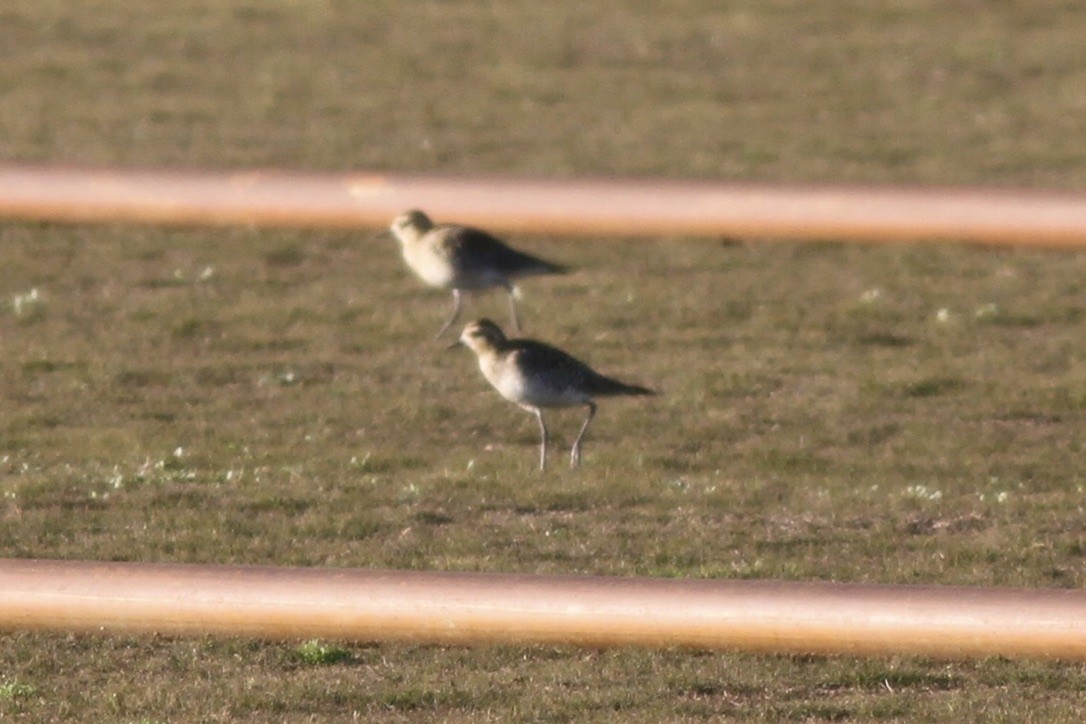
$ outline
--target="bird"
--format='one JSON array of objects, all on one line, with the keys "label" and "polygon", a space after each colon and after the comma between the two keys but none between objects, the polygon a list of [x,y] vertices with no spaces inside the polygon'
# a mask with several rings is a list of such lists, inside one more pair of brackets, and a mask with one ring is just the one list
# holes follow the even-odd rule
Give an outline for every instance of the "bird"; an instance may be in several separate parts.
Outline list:
[{"label": "bird", "polygon": [[483,318],[466,325],[457,341],[448,347],[465,346],[475,353],[482,374],[501,396],[534,414],[539,424],[541,435],[539,469],[545,470],[548,439],[548,432],[543,415],[544,408],[584,405],[588,413],[573,444],[570,456],[570,467],[577,467],[580,462],[582,441],[586,431],[597,410],[594,397],[626,395],[642,396],[657,394],[653,389],[625,383],[598,373],[586,364],[562,350],[542,342],[524,338],[508,338],[499,326],[489,319]]},{"label": "bird", "polygon": [[390,231],[400,243],[403,257],[410,269],[425,283],[434,287],[451,289],[454,303],[452,314],[434,337],[438,340],[459,318],[462,305],[462,292],[501,286],[508,291],[513,327],[519,334],[521,326],[516,303],[514,280],[525,276],[568,273],[568,267],[547,261],[512,248],[487,232],[471,227],[448,224],[437,225],[422,211],[414,209],[400,214],[391,222]]}]

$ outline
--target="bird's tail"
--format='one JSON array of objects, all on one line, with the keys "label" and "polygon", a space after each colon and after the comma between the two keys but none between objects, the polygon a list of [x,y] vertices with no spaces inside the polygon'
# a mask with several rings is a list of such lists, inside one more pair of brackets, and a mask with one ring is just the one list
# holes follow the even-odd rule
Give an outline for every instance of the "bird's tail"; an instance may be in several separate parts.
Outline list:
[{"label": "bird's tail", "polygon": [[519,271],[524,275],[547,275],[551,274],[558,275],[568,274],[571,270],[568,266],[551,262],[537,258],[532,258],[530,262]]},{"label": "bird's tail", "polygon": [[571,268],[566,265],[547,261],[545,263],[545,267],[548,274],[567,274],[571,272]]},{"label": "bird's tail", "polygon": [[526,276],[556,274],[567,274],[572,270],[567,266],[548,261],[535,256],[514,250],[515,258],[507,265],[514,276]]},{"label": "bird's tail", "polygon": [[605,396],[629,395],[636,396],[640,396],[657,395],[656,391],[645,387],[629,384],[607,377],[601,375],[594,381],[592,393],[596,395]]}]

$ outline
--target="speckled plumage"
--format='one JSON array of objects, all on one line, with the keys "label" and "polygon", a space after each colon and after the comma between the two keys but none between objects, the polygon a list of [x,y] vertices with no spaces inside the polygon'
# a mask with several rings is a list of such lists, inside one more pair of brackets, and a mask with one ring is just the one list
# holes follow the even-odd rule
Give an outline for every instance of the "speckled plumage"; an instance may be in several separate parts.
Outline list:
[{"label": "speckled plumage", "polygon": [[507,338],[499,326],[487,319],[481,319],[466,326],[456,344],[466,346],[476,354],[480,369],[489,383],[506,399],[533,413],[539,422],[541,433],[540,470],[545,468],[548,433],[542,414],[543,408],[585,405],[589,412],[571,449],[571,466],[579,465],[582,438],[596,411],[595,397],[622,395],[653,395],[653,391],[644,387],[627,384],[601,374],[562,350],[534,340]]},{"label": "speckled plumage", "polygon": [[412,271],[428,285],[452,290],[454,305],[452,315],[435,336],[440,337],[459,317],[462,305],[461,292],[502,287],[509,293],[510,307],[514,329],[520,330],[520,322],[515,299],[514,280],[526,276],[565,273],[567,268],[513,249],[495,237],[481,230],[457,225],[435,225],[424,212],[412,210],[397,217],[389,228],[400,243],[404,260]]}]

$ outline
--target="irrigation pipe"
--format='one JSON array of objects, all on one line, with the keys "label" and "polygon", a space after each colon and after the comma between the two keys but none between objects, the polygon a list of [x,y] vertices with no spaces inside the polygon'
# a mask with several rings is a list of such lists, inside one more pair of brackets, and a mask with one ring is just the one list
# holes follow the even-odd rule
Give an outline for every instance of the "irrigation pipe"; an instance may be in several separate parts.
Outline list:
[{"label": "irrigation pipe", "polygon": [[876,241],[932,240],[1046,246],[1086,246],[1086,194],[955,188],[788,187],[716,182],[588,179],[550,180],[519,178],[434,176],[387,173],[308,173],[266,170],[228,171],[122,169],[0,165],[0,219],[69,222],[124,222],[179,225],[244,225],[348,228],[385,227],[395,215],[409,208],[421,208],[437,220],[479,225],[495,231],[565,235],[698,236]]},{"label": "irrigation pipe", "polygon": [[995,656],[1086,660],[1086,595],[1085,591],[720,580],[695,580],[428,572],[0,559],[0,629],[124,634],[225,635],[277,639],[319,637],[363,641],[402,641],[442,644],[482,644],[683,647],[741,651],[876,655],[920,655],[956,658]]}]

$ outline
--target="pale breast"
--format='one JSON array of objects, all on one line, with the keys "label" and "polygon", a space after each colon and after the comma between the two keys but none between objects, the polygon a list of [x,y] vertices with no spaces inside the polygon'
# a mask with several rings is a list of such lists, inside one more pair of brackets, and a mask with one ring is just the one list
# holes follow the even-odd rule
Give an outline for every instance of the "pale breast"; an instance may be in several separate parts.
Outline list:
[{"label": "pale breast", "polygon": [[502,273],[479,260],[471,258],[470,250],[446,245],[437,230],[412,243],[403,246],[403,256],[408,265],[423,281],[432,286],[465,290],[478,290],[507,285]]},{"label": "pale breast", "polygon": [[504,398],[518,404],[533,407],[562,407],[583,404],[588,401],[588,396],[571,384],[559,370],[555,370],[551,373],[541,372],[526,375],[515,363],[515,354],[502,357],[494,355],[479,359],[481,370],[488,381]]},{"label": "pale breast", "polygon": [[434,252],[432,248],[421,242],[410,244],[405,244],[403,248],[403,256],[405,261],[418,277],[431,286],[447,288],[455,286],[456,270],[448,259]]}]

